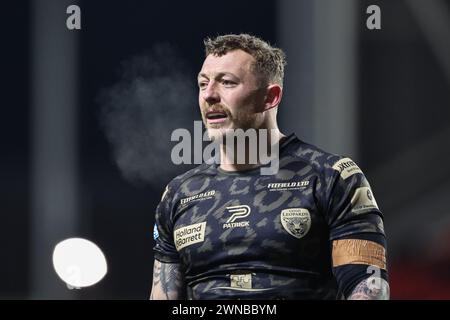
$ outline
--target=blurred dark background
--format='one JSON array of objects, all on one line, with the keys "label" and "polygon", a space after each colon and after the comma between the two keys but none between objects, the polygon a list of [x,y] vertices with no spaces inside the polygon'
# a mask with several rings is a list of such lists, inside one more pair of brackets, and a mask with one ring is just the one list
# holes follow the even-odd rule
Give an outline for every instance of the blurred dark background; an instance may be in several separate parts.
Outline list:
[{"label": "blurred dark background", "polygon": [[[166,183],[190,166],[174,166],[170,160],[170,131],[157,131],[160,125],[193,128],[192,119],[200,120],[195,95],[196,76],[204,57],[202,40],[207,36],[229,33],[252,33],[286,50],[288,62],[283,102],[280,107],[279,120],[283,133],[296,132],[300,138],[333,152],[348,155],[355,159],[368,177],[379,205],[385,215],[391,283],[391,297],[395,299],[450,299],[450,216],[447,203],[450,193],[450,2],[442,0],[410,0],[358,1],[354,0],[242,1],[213,2],[209,1],[96,1],[23,0],[2,5],[2,98],[3,105],[0,195],[2,276],[0,299],[148,299],[152,278],[154,212]],[[98,285],[81,290],[68,290],[51,268],[51,250],[59,241],[74,236],[90,239],[101,247],[108,261],[108,274]],[[105,131],[105,113],[122,116],[128,100],[119,105],[111,103],[117,93],[126,95],[133,105],[145,108],[130,116],[132,136],[145,135],[138,149],[159,140],[168,146],[153,153],[143,150],[131,151],[138,164],[131,175],[119,160],[115,136],[128,131],[122,127],[115,130],[114,123]],[[161,86],[152,73],[140,74],[139,62],[130,68],[134,57],[149,57],[155,65],[164,55],[154,53],[162,44],[178,63],[165,63],[162,70],[188,83],[162,87],[165,92],[150,92],[148,104],[137,99],[132,88],[137,78]],[[66,9],[72,3],[81,7],[81,30],[67,30]],[[381,30],[370,30],[366,27],[367,7],[374,4],[381,8]],[[133,126],[135,117],[150,120],[148,129],[142,121]],[[145,159],[150,159],[151,168],[144,168]],[[152,161],[167,167],[163,172]]]}]

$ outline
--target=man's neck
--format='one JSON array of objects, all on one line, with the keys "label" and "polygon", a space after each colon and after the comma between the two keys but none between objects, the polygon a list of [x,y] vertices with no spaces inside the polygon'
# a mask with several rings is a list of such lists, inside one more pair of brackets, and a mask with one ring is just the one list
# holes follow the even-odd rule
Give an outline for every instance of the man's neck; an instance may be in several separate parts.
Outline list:
[{"label": "man's neck", "polygon": [[[267,156],[267,152],[271,152],[274,145],[279,144],[281,139],[282,139],[286,136],[280,132],[278,128],[274,129],[266,129],[267,135],[261,135],[257,129],[257,144],[251,144],[247,141],[244,145],[238,146],[236,142],[232,147],[224,142],[221,146],[220,151],[221,161],[220,168],[225,171],[241,171],[248,170],[262,166],[264,164],[261,158],[261,153]],[[238,156],[243,157],[242,150],[245,150],[245,161],[239,161]],[[252,161],[251,157],[251,153],[256,153],[257,154],[256,161]],[[260,148],[265,145],[265,151]],[[232,152],[230,152],[230,148],[234,148]]]}]

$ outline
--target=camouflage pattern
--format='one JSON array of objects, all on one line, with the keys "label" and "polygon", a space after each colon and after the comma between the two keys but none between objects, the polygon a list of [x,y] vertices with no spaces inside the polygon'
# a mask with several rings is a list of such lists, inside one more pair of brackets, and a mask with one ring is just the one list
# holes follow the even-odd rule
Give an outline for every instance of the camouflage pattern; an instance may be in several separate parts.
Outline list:
[{"label": "camouflage pattern", "polygon": [[[353,235],[372,233],[384,235],[382,213],[366,199],[366,205],[354,197],[356,189],[370,186],[364,175],[350,159],[325,152],[300,140],[292,133],[280,146],[280,171],[275,175],[260,175],[259,169],[242,172],[225,172],[216,165],[201,165],[177,177],[170,182],[156,213],[157,236],[154,251],[156,260],[168,263],[180,263],[184,271],[189,299],[335,299],[341,297],[333,272],[331,257],[331,240],[346,238]],[[373,193],[366,192],[368,199],[373,199]]]}]

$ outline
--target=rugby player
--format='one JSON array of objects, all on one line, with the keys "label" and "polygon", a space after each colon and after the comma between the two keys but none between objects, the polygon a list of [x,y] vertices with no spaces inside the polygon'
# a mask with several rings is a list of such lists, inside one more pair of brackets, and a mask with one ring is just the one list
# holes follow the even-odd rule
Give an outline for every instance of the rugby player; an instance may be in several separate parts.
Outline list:
[{"label": "rugby player", "polygon": [[[357,164],[348,157],[331,154],[301,140],[294,134],[284,135],[278,128],[276,114],[282,97],[284,69],[286,61],[283,51],[254,36],[245,34],[235,35],[231,34],[205,39],[206,57],[198,77],[200,109],[203,121],[211,136],[220,136],[233,129],[270,130],[276,134],[267,137],[270,145],[277,143],[279,147],[279,168],[274,175],[262,175],[260,171],[261,163],[236,163],[232,161],[201,165],[175,178],[167,185],[156,211],[153,283],[150,299],[389,299],[389,291],[386,255],[386,242],[382,215],[368,181]],[[222,159],[226,159],[225,139],[220,151]]]}]

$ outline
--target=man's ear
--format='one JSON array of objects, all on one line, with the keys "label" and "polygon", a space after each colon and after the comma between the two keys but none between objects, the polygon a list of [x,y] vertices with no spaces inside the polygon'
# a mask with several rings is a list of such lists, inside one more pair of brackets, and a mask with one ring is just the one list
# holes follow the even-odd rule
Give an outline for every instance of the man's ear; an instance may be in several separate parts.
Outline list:
[{"label": "man's ear", "polygon": [[266,111],[278,106],[281,101],[282,95],[282,91],[283,91],[281,86],[277,84],[272,84],[267,87],[266,91],[265,104],[264,111]]}]

